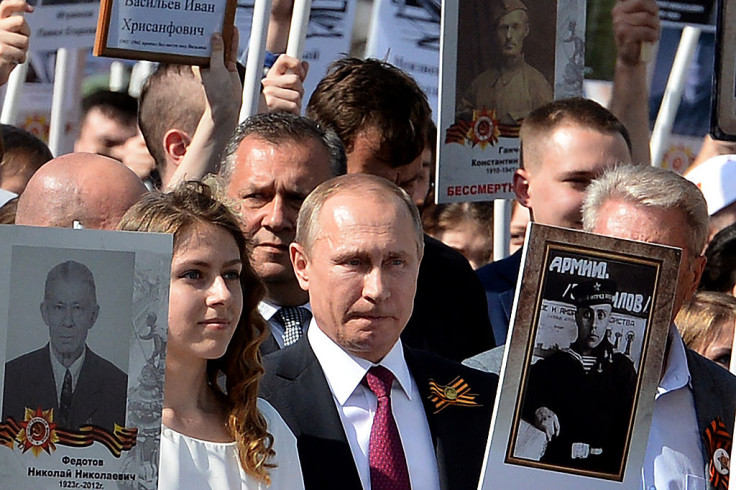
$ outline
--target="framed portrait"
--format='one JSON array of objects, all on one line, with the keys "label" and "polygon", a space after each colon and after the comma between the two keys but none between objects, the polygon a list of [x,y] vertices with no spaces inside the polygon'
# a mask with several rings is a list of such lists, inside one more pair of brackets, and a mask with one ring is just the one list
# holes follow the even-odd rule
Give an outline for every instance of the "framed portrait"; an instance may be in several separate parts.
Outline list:
[{"label": "framed portrait", "polygon": [[0,432],[0,478],[3,488],[59,489],[64,488],[117,489],[121,481],[142,489],[157,489],[159,440],[162,411],[172,236],[168,235],[3,225],[0,231],[0,295],[0,346],[0,381],[2,385]]},{"label": "framed portrait", "polygon": [[482,480],[482,490],[535,488],[544,480],[544,488],[576,489],[637,488],[641,485],[641,468],[648,439],[648,431],[668,333],[680,256],[680,249],[608,237],[531,223],[529,228],[522,260],[522,276],[517,289],[511,321],[512,328],[505,352]]},{"label": "framed portrait", "polygon": [[447,0],[442,3],[438,137],[438,163],[436,187],[437,202],[484,201],[492,199],[513,197],[512,176],[518,166],[520,125],[530,111],[555,99],[582,95],[585,36],[585,0]]},{"label": "framed portrait", "polygon": [[734,54],[736,50],[736,3],[728,0],[720,0],[716,28],[716,49],[715,74],[713,88],[711,115],[711,134],[718,139],[736,141],[736,58]]},{"label": "framed portrait", "polygon": [[94,50],[94,55],[130,59],[205,66],[209,65],[211,36],[215,32],[221,32],[226,43],[231,39],[237,0],[101,0]]}]

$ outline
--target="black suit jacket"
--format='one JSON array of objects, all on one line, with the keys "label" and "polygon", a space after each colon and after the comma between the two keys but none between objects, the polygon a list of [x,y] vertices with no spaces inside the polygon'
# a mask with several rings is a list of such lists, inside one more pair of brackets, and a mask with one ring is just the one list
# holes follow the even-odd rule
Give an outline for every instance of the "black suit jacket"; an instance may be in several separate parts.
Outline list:
[{"label": "black suit jacket", "polygon": [[[260,395],[271,403],[279,412],[297,438],[304,481],[306,490],[358,490],[362,488],[358,472],[329,387],[323,372],[307,339],[303,338],[294,345],[267,356],[264,360],[266,373],[260,384]],[[435,448],[441,484],[443,490],[476,490],[483,461],[498,378],[424,352],[406,347],[405,356],[410,371],[419,388]],[[460,375],[477,395],[478,407],[449,406],[435,415],[435,406],[429,400],[429,379],[444,386]]]},{"label": "black suit jacket", "polygon": [[[71,408],[71,426],[64,428],[76,430],[83,425],[93,424],[112,431],[115,423],[125,426],[127,375],[110,362],[102,358],[87,348],[85,358],[73,394]],[[19,421],[24,420],[25,408],[35,409],[41,407],[44,411],[52,407],[57,414],[58,408],[58,400],[50,357],[50,345],[9,361],[5,366],[5,379],[3,405],[3,420],[10,416]]]},{"label": "black suit jacket", "polygon": [[[723,421],[733,440],[734,414],[736,410],[736,377],[720,366],[689,349],[686,349],[687,359],[692,381],[693,396],[698,423],[699,432],[702,439],[708,425],[717,417]],[[705,465],[705,474],[707,480],[709,472],[708,465],[712,462],[713,454],[709,454],[706,445],[701,443]],[[709,481],[708,488],[715,490]]]},{"label": "black suit jacket", "polygon": [[403,342],[412,347],[428,351],[449,359],[459,362],[471,356],[492,348],[496,345],[487,312],[487,307],[481,283],[466,259],[458,252],[425,234],[425,245],[424,256],[420,264],[413,313],[401,336]]}]

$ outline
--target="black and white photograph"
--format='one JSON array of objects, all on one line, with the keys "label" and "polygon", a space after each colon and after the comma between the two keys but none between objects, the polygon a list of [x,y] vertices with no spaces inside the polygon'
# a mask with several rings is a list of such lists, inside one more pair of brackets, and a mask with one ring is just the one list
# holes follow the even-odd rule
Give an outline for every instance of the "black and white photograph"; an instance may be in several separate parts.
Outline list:
[{"label": "black and white photograph", "polygon": [[545,442],[542,452],[525,454],[524,435],[517,432],[513,457],[555,467],[561,470],[580,470],[604,474],[617,479],[622,473],[631,425],[644,337],[652,303],[651,295],[658,273],[656,265],[623,262],[610,255],[579,254],[561,247],[550,247],[546,262],[542,290],[543,296],[539,320],[534,333],[534,347],[521,402],[521,418],[536,429]]},{"label": "black and white photograph", "polygon": [[531,111],[557,98],[580,96],[582,92],[585,13],[585,3],[581,0],[494,0],[487,2],[475,0],[446,0],[442,5],[438,131],[438,162],[435,186],[437,203],[482,201],[513,198],[513,175],[519,164],[519,133],[521,124]]},{"label": "black and white photograph", "polygon": [[154,490],[158,479],[158,450],[161,426],[171,255],[171,235],[2,225],[0,229],[0,329],[0,337],[5,341],[0,352],[0,370],[2,419],[0,423],[0,480],[2,488],[76,488],[117,489],[119,480],[134,482],[139,490]]},{"label": "black and white photograph", "polygon": [[511,320],[512,326],[504,355],[481,488],[485,490],[500,489],[525,489],[540,477],[553,488],[587,489],[630,488],[641,485],[641,470],[650,420],[646,415],[651,411],[664,353],[663,347],[669,329],[674,285],[679,263],[679,251],[673,248],[613,238],[532,223],[528,229],[521,267],[521,286],[517,289]]},{"label": "black and white photograph", "polygon": [[[11,293],[2,416],[3,421],[11,416],[17,421],[23,421],[27,410],[54,408],[54,421],[59,427],[76,430],[85,425],[96,425],[113,432],[115,424],[124,426],[127,384],[128,345],[108,341],[112,337],[130,332],[134,255],[129,252],[96,252],[34,247],[13,247],[11,274],[14,289]],[[90,344],[96,338],[95,347]]]},{"label": "black and white photograph", "polygon": [[473,111],[486,110],[495,112],[495,117],[499,124],[517,126],[531,110],[553,100],[553,91],[555,64],[555,21],[557,13],[557,2],[533,0],[498,0],[491,2],[478,2],[474,0],[464,0],[459,2],[457,58],[458,62],[456,89],[457,94],[456,111],[458,118],[473,119]]}]

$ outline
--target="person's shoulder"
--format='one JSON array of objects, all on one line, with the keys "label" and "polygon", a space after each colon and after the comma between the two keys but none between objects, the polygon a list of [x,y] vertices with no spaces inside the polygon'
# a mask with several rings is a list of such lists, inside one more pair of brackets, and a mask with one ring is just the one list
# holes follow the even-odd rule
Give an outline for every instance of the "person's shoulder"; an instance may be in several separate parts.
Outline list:
[{"label": "person's shoulder", "polygon": [[95,353],[88,347],[85,356],[86,354],[85,362],[94,373],[99,376],[104,376],[106,380],[112,381],[121,381],[127,383],[127,375],[119,368],[116,365],[100,356]]},{"label": "person's shoulder", "polygon": [[302,373],[309,368],[312,363],[318,363],[318,362],[305,335],[294,344],[285,348],[278,350],[267,355],[262,358],[262,362],[265,372],[259,384],[259,391],[262,395],[272,393],[279,390],[288,384],[296,380]]},{"label": "person's shoulder", "polygon": [[277,440],[277,436],[292,439],[295,443],[296,439],[279,413],[266,399],[259,397],[257,400],[257,407],[262,416],[264,417],[267,423],[269,433],[271,433]]},{"label": "person's shoulder", "polygon": [[17,357],[7,362],[5,367],[7,376],[8,372],[17,369],[23,369],[29,365],[37,366],[40,360],[49,356],[49,352],[47,346],[41,348],[27,353]]},{"label": "person's shoulder", "polygon": [[446,264],[447,267],[454,267],[460,264],[461,265],[469,267],[469,264],[467,260],[461,253],[438,240],[426,234],[424,236],[424,251],[423,262],[427,260],[441,264]]},{"label": "person's shoulder", "polygon": [[499,374],[503,359],[505,345],[501,345],[489,350],[482,352],[463,361],[462,364],[468,367],[489,373]]},{"label": "person's shoulder", "polygon": [[687,349],[688,366],[695,381],[699,378],[706,376],[713,380],[714,385],[733,396],[736,396],[736,376],[725,368],[699,354],[691,349]]},{"label": "person's shoulder", "polygon": [[477,381],[481,383],[485,386],[491,386],[495,395],[495,388],[498,382],[498,375],[494,373],[482,371],[474,368],[420,349],[415,349],[408,346],[404,348],[407,355],[407,360],[410,366],[419,366],[424,369],[426,373],[448,376],[460,376],[466,378],[466,381]]},{"label": "person's shoulder", "polygon": [[520,268],[521,260],[521,249],[513,254],[500,260],[491,263],[479,268],[476,272],[484,288],[488,292],[502,292],[510,288],[515,288]]}]

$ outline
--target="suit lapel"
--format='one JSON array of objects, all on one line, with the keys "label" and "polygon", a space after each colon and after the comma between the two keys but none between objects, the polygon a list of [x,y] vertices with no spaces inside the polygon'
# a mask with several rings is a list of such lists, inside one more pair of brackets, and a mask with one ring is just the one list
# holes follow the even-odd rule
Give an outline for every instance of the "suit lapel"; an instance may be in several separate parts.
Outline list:
[{"label": "suit lapel", "polygon": [[[58,396],[50,356],[53,355],[50,351],[50,344],[47,344],[42,355],[38,357],[39,366],[38,371],[41,376],[39,382],[38,392],[42,394],[43,399],[37,404],[43,407],[54,408],[55,413],[58,409]],[[34,409],[37,407],[28,407]]]},{"label": "suit lapel", "polygon": [[[278,377],[282,386],[281,393],[273,393],[281,402],[290,405],[286,411],[291,420],[287,420],[298,439],[299,450],[306,487],[313,489],[359,489],[363,487],[330,389],[321,367],[305,336],[292,346],[279,352],[280,362],[275,367],[274,375]],[[329,471],[325,471],[325,461],[329,461]]]},{"label": "suit lapel", "polygon": [[[698,426],[698,432],[701,438],[701,446],[705,468],[706,481],[709,479],[709,466],[713,457],[706,445],[703,438],[706,430],[709,425],[715,418],[720,417],[726,425],[729,434],[733,434],[733,409],[728,409],[724,404],[728,395],[722,392],[722,387],[717,385],[713,376],[709,375],[708,368],[699,357],[690,350],[686,348],[687,361],[691,377],[693,396]],[[715,489],[708,480],[708,489]]]},{"label": "suit lapel", "polygon": [[430,430],[436,456],[441,490],[451,490],[450,483],[448,480],[448,465],[444,434],[441,426],[437,424],[437,420],[434,415],[435,407],[430,400],[429,382],[432,378],[426,368],[415,356],[411,350],[404,347],[405,358],[411,374],[417,385]]}]

